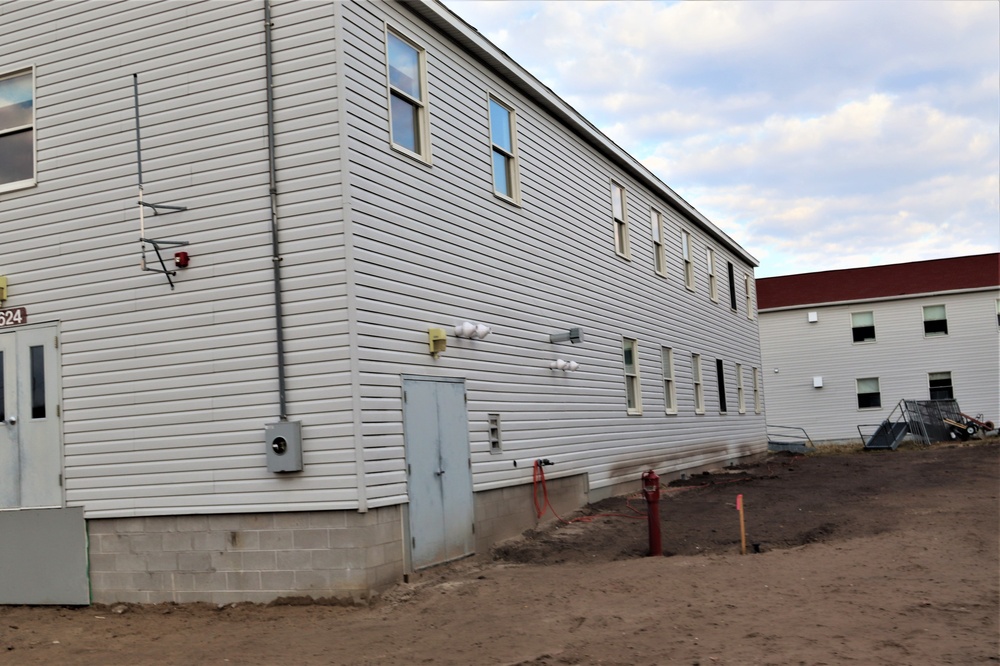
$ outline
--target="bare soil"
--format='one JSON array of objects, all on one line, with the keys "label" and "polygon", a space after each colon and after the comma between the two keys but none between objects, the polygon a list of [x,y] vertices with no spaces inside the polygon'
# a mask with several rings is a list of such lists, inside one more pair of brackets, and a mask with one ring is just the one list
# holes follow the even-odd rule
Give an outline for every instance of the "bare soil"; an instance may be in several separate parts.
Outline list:
[{"label": "bare soil", "polygon": [[[98,606],[82,608],[0,607],[0,664],[601,664],[772,665],[979,664],[1000,663],[1000,445],[994,440],[879,453],[842,452],[805,456],[774,455],[755,465],[698,476],[665,489],[660,505],[665,557],[649,557],[644,502],[636,497],[612,499],[498,547],[493,555],[437,568],[386,593],[370,607],[241,604],[219,608],[206,605]],[[741,555],[736,495],[743,494],[749,554]]]}]

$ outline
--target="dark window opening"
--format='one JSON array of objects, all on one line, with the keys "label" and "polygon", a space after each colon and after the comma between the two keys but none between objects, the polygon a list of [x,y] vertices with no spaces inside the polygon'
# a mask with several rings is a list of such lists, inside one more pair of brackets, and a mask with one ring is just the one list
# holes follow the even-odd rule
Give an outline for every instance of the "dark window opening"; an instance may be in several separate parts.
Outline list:
[{"label": "dark window opening", "polygon": [[855,327],[852,329],[853,339],[854,342],[858,342],[875,341],[875,326],[863,326],[861,327]]},{"label": "dark window opening", "polygon": [[947,319],[939,319],[937,320],[924,321],[924,329],[925,335],[944,335],[948,333]]},{"label": "dark window opening", "polygon": [[41,346],[33,346],[29,348],[31,380],[31,410],[32,418],[40,419],[46,417],[45,391],[44,364],[44,348]]},{"label": "dark window opening", "polygon": [[720,412],[727,412],[726,394],[724,372],[723,361],[717,358],[716,363],[718,389],[720,408]]},{"label": "dark window opening", "polygon": [[5,390],[4,379],[5,375],[4,364],[4,357],[3,352],[0,352],[0,422],[5,421],[6,418],[5,413]]},{"label": "dark window opening", "polygon": [[729,291],[730,295],[730,306],[732,310],[737,311],[737,298],[735,280],[734,266],[730,261],[727,264]]}]

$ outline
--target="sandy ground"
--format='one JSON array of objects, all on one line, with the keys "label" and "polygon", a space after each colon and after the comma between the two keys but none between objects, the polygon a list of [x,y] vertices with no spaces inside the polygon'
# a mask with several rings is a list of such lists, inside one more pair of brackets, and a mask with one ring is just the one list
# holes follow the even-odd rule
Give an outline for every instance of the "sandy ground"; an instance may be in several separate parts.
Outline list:
[{"label": "sandy ground", "polygon": [[[646,519],[595,516],[541,530],[497,548],[496,559],[471,559],[433,570],[388,592],[372,607],[300,606],[125,606],[80,608],[0,607],[0,664],[682,664],[686,665],[985,664],[1000,662],[1000,447],[996,440],[892,452],[773,457],[760,465],[692,478],[686,488],[669,487],[660,503],[666,557],[647,557]],[[644,502],[622,498],[591,507],[587,513],[634,515]],[[763,552],[741,556],[736,494],[743,494],[749,540]]]}]

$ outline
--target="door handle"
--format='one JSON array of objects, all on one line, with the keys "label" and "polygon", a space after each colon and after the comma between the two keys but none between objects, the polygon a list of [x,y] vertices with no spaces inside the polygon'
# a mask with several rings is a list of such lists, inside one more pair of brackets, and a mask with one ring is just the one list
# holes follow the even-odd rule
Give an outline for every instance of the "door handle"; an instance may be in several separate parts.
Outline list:
[{"label": "door handle", "polygon": [[436,472],[436,475],[440,476],[444,474],[446,470],[440,469]]},{"label": "door handle", "polygon": [[11,415],[8,419],[8,422],[10,426],[16,425],[17,421],[16,416]]}]

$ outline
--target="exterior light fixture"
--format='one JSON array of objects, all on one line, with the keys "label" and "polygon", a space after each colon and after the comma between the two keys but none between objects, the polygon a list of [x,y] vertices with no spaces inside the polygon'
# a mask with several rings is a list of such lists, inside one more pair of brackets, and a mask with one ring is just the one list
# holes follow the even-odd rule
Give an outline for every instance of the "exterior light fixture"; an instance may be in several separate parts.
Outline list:
[{"label": "exterior light fixture", "polygon": [[554,370],[573,372],[577,370],[580,366],[576,361],[569,361],[562,359],[558,359],[549,363],[549,367]]},{"label": "exterior light fixture", "polygon": [[454,334],[458,337],[472,339],[483,339],[489,335],[492,331],[490,327],[484,324],[478,324],[466,321],[454,327]]}]

